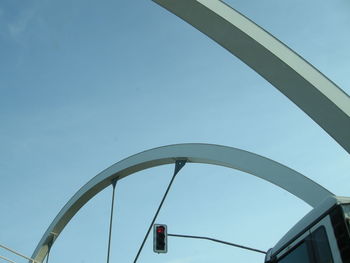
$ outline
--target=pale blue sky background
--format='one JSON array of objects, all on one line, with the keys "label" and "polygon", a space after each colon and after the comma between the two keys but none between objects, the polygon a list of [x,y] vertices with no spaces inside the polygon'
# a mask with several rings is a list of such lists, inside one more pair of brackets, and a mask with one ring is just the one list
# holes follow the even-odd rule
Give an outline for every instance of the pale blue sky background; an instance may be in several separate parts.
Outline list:
[{"label": "pale blue sky background", "polygon": [[[144,150],[174,143],[197,142],[220,144],[251,151],[278,161],[304,174],[339,195],[350,196],[349,179],[350,159],[348,154],[314,122],[272,86],[232,55],[192,27],[149,0],[92,1],[88,0],[0,0],[0,11],[0,243],[16,249],[27,255],[31,255],[42,235],[59,210],[80,187],[103,169],[124,158]],[[309,206],[282,190],[262,180],[234,170],[206,165],[188,164],[179,174],[157,221],[168,225],[169,232],[198,235],[204,235],[266,250],[274,245],[285,232],[310,210]],[[350,93],[350,2],[346,0],[264,0],[229,0],[229,4],[262,26],[299,53],[341,87],[345,92]],[[163,166],[133,175],[118,183],[111,262],[132,262],[173,171],[173,166]],[[82,263],[105,262],[111,191],[108,187],[84,207],[65,229],[53,247],[50,259],[52,263],[75,262]],[[137,262],[195,263],[220,262],[264,262],[261,255],[201,240],[169,239],[169,253],[165,255],[153,254],[151,237]],[[0,250],[0,255],[11,256],[4,251]],[[26,261],[10,256],[19,263]]]}]

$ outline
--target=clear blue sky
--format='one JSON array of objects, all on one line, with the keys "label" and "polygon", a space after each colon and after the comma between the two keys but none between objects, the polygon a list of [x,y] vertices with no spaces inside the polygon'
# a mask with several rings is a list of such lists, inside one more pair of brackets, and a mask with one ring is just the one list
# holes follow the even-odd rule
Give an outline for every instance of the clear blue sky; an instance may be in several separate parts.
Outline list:
[{"label": "clear blue sky", "polygon": [[[272,86],[232,55],[192,27],[149,0],[111,1],[71,0],[1,0],[0,8],[0,244],[5,244],[30,256],[45,230],[62,207],[79,188],[103,169],[124,158],[144,150],[174,143],[197,142],[227,145],[254,152],[282,163],[304,174],[338,195],[350,196],[349,183],[350,157],[341,147],[304,113]],[[262,180],[235,170],[205,165],[188,164],[181,172],[175,182],[157,222],[167,224],[171,233],[204,235],[266,250],[274,245],[285,232],[310,210],[309,206],[288,193]],[[229,4],[262,26],[295,50],[341,87],[350,95],[350,2],[346,0],[268,0],[264,1],[230,0]],[[130,176],[118,184],[111,262],[132,262],[136,252],[173,171],[173,166],[164,166]],[[75,262],[76,263],[105,262],[111,191],[108,187],[84,207],[64,230],[52,249],[50,263]],[[151,237],[137,262],[193,263],[226,262],[263,262],[263,256],[206,241],[169,238],[169,253],[165,255],[153,254]],[[0,250],[0,255],[11,256],[4,251]],[[26,261],[10,256],[19,263]]]}]

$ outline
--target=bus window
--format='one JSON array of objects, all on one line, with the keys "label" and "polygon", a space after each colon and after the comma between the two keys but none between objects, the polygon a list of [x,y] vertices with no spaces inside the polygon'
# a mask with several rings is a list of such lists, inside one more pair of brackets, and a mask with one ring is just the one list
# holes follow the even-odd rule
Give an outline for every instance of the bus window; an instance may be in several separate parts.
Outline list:
[{"label": "bus window", "polygon": [[349,221],[347,222],[349,225],[350,213],[350,205],[344,205],[342,206],[345,216],[345,218]]},{"label": "bus window", "polygon": [[332,255],[327,236],[325,228],[322,226],[315,230],[312,234],[308,236],[298,245],[292,250],[280,259],[277,263],[333,263]]},{"label": "bus window", "polygon": [[311,236],[313,249],[315,254],[316,260],[317,263],[333,263],[330,246],[329,245],[327,236],[325,228],[323,226],[318,228],[311,234]]},{"label": "bus window", "polygon": [[350,213],[350,206],[349,204],[345,204],[333,210],[330,214],[332,224],[339,251],[340,254],[343,262],[349,263],[350,261],[350,229],[349,220],[347,219]]},{"label": "bus window", "polygon": [[309,250],[306,241],[304,241],[301,243],[295,248],[285,256],[281,259],[277,261],[280,263],[312,263],[312,259],[311,261]]}]

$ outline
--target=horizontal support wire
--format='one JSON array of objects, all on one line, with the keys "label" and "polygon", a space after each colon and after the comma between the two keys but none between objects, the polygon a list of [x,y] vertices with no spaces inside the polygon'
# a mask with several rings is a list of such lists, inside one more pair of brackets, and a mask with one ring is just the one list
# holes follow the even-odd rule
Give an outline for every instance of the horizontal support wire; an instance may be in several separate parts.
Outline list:
[{"label": "horizontal support wire", "polygon": [[224,241],[208,237],[198,236],[187,235],[173,234],[168,234],[168,236],[179,237],[187,238],[200,239],[210,240],[211,241],[220,243],[236,247],[243,249],[244,249],[252,251],[259,253],[266,254],[267,252],[257,249],[248,247],[246,246],[239,245],[237,244]]}]

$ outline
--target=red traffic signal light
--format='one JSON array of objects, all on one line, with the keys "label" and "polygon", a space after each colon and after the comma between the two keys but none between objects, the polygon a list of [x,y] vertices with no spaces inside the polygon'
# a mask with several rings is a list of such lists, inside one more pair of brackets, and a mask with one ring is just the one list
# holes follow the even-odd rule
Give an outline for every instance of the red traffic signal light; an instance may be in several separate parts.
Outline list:
[{"label": "red traffic signal light", "polygon": [[163,224],[155,224],[154,227],[154,232],[153,230],[154,235],[153,244],[153,248],[154,252],[159,253],[167,253],[167,226]]}]

